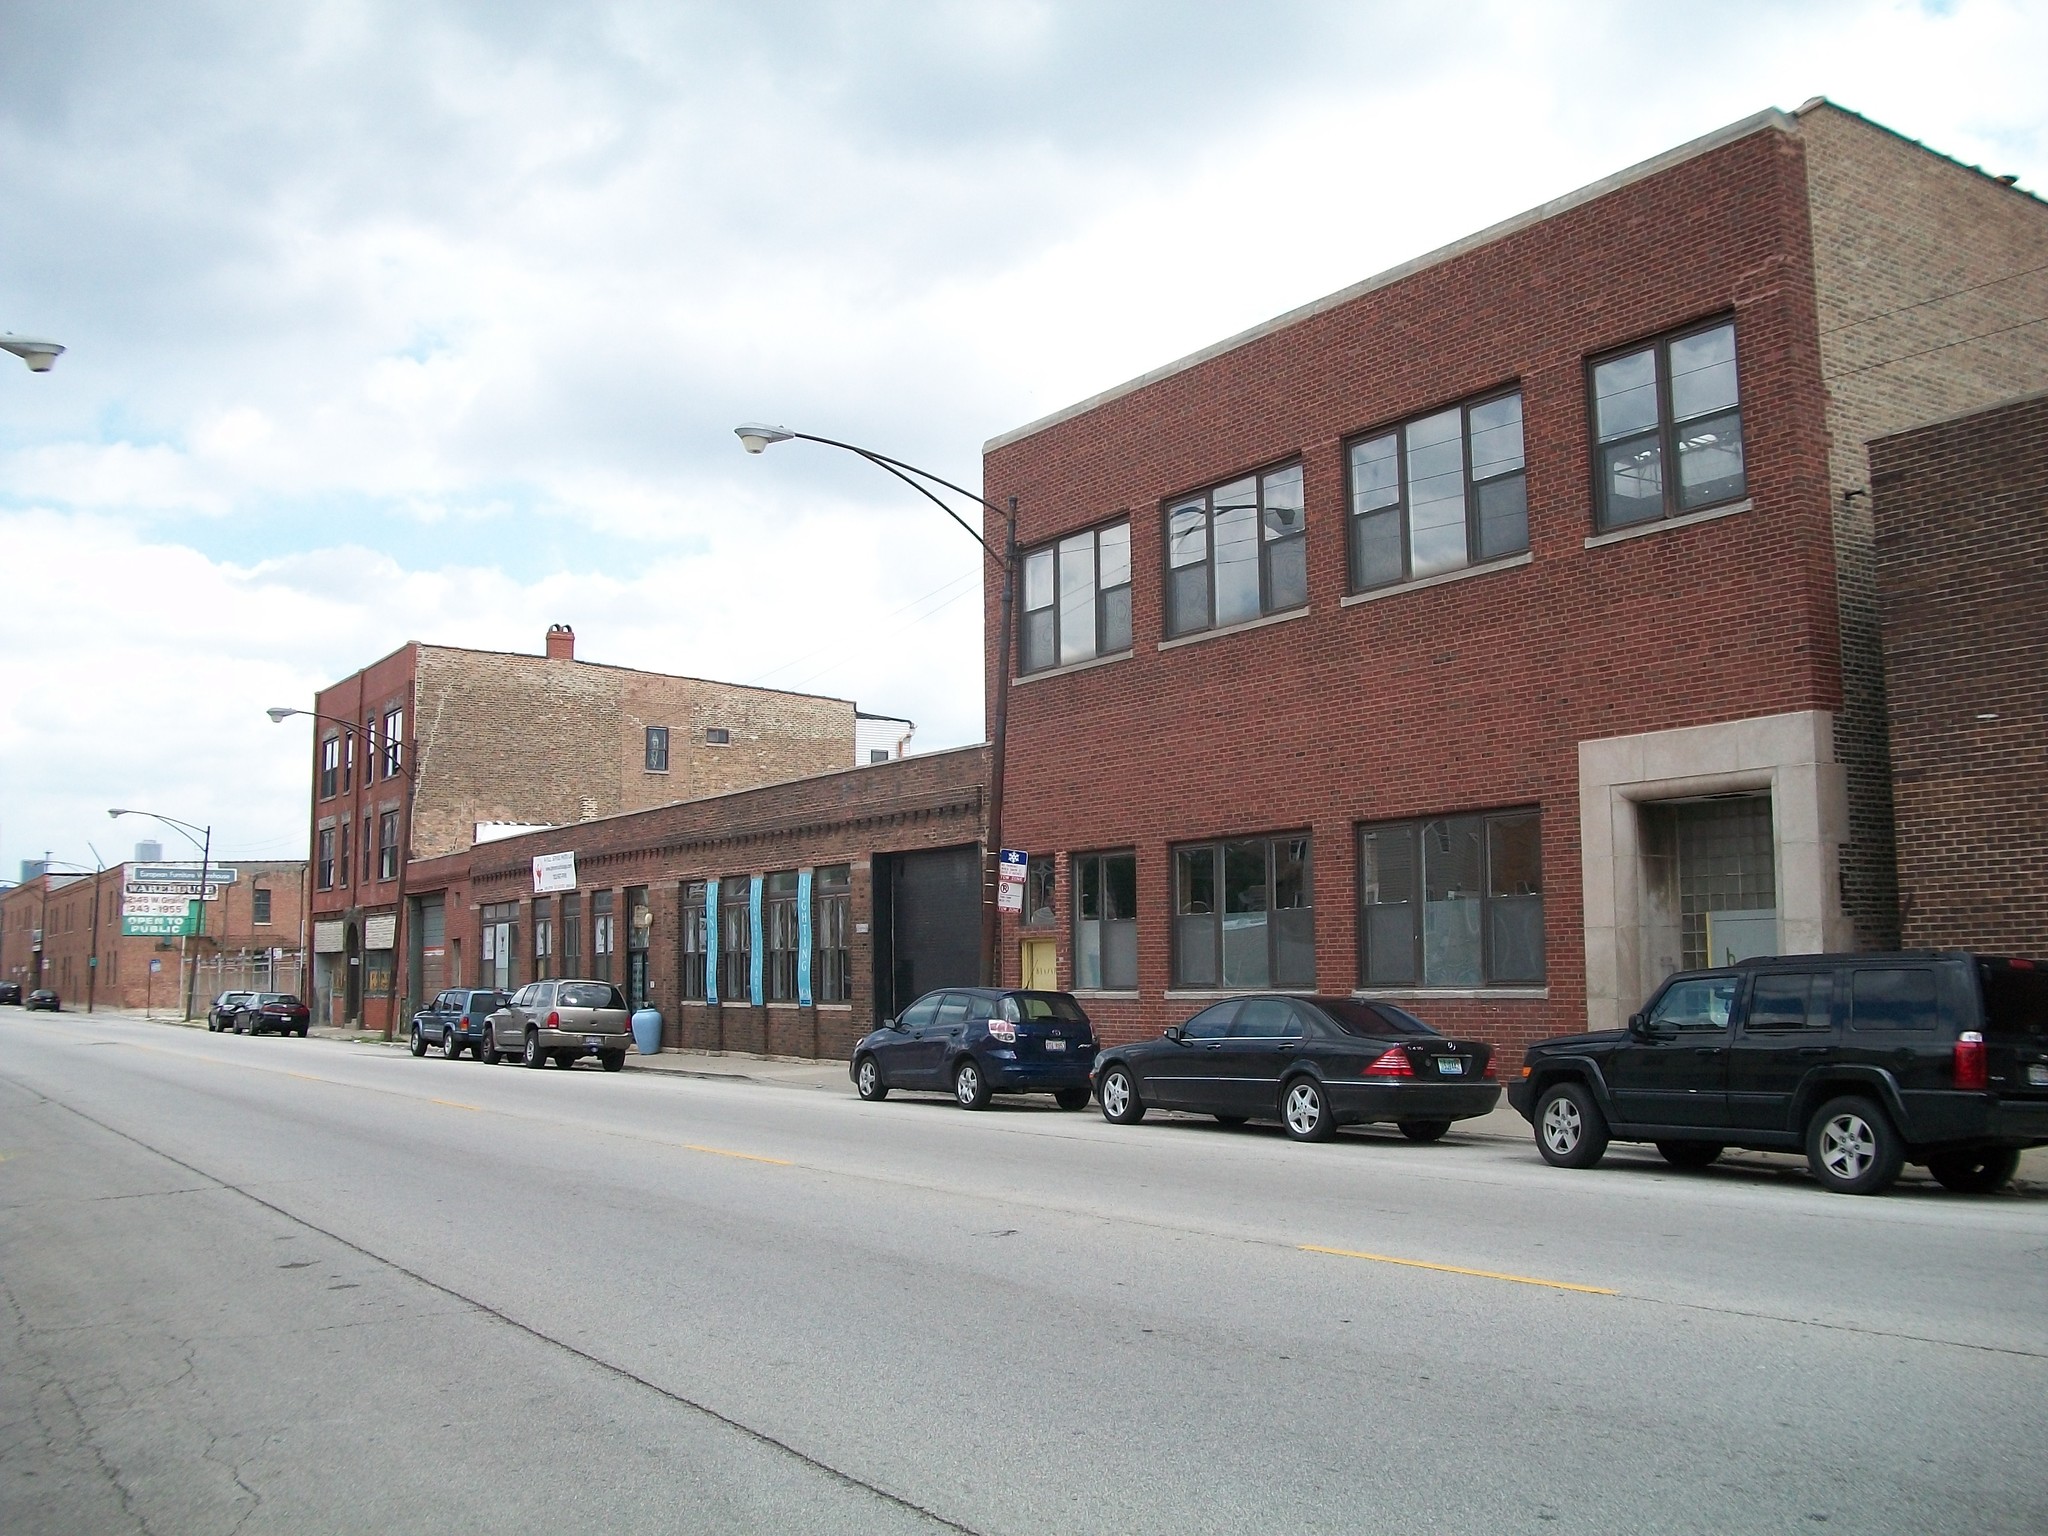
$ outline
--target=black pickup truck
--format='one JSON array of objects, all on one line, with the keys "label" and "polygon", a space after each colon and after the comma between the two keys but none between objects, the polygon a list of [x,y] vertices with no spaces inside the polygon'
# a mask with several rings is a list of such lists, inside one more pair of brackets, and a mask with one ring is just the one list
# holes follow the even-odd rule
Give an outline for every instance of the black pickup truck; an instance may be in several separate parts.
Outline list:
[{"label": "black pickup truck", "polygon": [[1892,1186],[1906,1161],[1922,1164],[1949,1190],[1986,1194],[2010,1182],[2023,1149],[2048,1144],[2048,962],[1944,952],[1779,956],[1671,976],[1625,1029],[1559,1037],[1530,1046],[1508,1101],[1533,1127],[1541,1155],[1554,1166],[1585,1169],[1600,1161],[1611,1139],[1652,1143],[1676,1167],[1704,1167],[1729,1147],[1804,1152],[1815,1180],[1839,1193],[1876,1194]]}]

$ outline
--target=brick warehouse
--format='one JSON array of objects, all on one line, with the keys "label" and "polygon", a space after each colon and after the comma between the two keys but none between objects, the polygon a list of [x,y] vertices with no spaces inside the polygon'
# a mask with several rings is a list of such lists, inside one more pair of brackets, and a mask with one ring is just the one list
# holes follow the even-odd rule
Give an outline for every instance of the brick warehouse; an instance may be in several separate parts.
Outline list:
[{"label": "brick warehouse", "polygon": [[1753,117],[1014,431],[986,445],[985,494],[1019,499],[1024,564],[1011,703],[1005,841],[1034,855],[1025,915],[1004,930],[1029,975],[1075,988],[1110,1039],[1155,1032],[1215,996],[1260,985],[1352,991],[1410,1001],[1439,1025],[1514,1045],[1555,1032],[1616,1025],[1666,972],[1714,955],[1890,946],[1898,933],[1865,441],[1919,419],[1980,406],[2048,382],[2048,206],[1823,100]]},{"label": "brick warehouse", "polygon": [[[444,935],[448,982],[512,987],[558,975],[599,976],[662,1009],[668,1047],[843,1058],[875,1021],[932,986],[974,981],[978,961],[980,861],[988,751],[978,746],[894,761],[507,838],[416,870],[422,882],[448,881]],[[536,892],[535,857],[573,855],[574,890]],[[618,936],[600,947],[600,923]]]},{"label": "brick warehouse", "polygon": [[[411,643],[315,696],[311,819],[314,972],[311,1001],[317,1020],[387,1028],[407,1010],[392,995],[401,984],[414,1000],[454,981],[439,966],[445,902],[461,883],[461,855],[492,825],[562,825],[843,767],[856,761],[858,722],[852,701],[579,662],[572,630],[554,625],[539,656]],[[401,974],[398,956],[400,898],[422,926],[406,946],[422,962]]]},{"label": "brick warehouse", "polygon": [[2048,682],[2048,392],[1877,439],[1870,445],[1878,595],[1882,620],[1904,940],[1913,947],[1954,947],[2037,956],[2048,951]]}]

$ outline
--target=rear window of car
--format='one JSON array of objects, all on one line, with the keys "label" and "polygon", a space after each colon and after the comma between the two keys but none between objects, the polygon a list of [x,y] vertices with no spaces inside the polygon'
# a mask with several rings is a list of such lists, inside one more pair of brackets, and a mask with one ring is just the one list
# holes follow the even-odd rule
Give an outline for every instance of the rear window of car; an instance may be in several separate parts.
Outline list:
[{"label": "rear window of car", "polygon": [[299,1002],[298,998],[290,994],[271,993],[261,995],[258,1000],[260,1005],[277,1004],[296,1006]]},{"label": "rear window of car", "polygon": [[1352,999],[1315,999],[1315,1006],[1347,1033],[1372,1038],[1394,1035],[1435,1036],[1439,1033],[1418,1017],[1394,1005],[1383,1003],[1373,1003]]},{"label": "rear window of car", "polygon": [[1980,965],[1983,983],[1987,1032],[1998,1035],[2048,1035],[2048,970],[1993,964]]},{"label": "rear window of car", "polygon": [[625,1003],[617,987],[594,983],[570,983],[559,988],[558,1006],[605,1009],[624,1009]]},{"label": "rear window of car", "polygon": [[1047,1020],[1075,1023],[1087,1023],[1087,1016],[1078,1003],[1069,995],[1057,993],[1032,992],[1010,994],[1007,1000],[1015,1005],[1020,1021],[1027,1022]]},{"label": "rear window of car", "polygon": [[480,1012],[487,1013],[508,1005],[509,997],[504,993],[479,991],[470,995],[469,1011],[473,1013]]}]

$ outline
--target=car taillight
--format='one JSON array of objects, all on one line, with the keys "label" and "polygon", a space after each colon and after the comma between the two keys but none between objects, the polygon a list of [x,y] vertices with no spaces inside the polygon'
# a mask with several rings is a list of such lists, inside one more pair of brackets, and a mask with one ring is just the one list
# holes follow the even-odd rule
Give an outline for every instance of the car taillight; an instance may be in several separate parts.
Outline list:
[{"label": "car taillight", "polygon": [[1001,1042],[1014,1044],[1018,1038],[1015,1023],[998,1019],[991,1019],[986,1022],[991,1037]]},{"label": "car taillight", "polygon": [[1976,1031],[1966,1031],[1960,1035],[1954,1046],[1953,1061],[1954,1087],[1960,1090],[1984,1090],[1989,1085],[1985,1045],[1982,1034]]},{"label": "car taillight", "polygon": [[1494,1060],[1489,1056],[1481,1076],[1485,1079],[1498,1079]]},{"label": "car taillight", "polygon": [[546,1020],[546,1027],[550,1029],[558,1029],[560,1026],[560,1017],[558,1011],[551,1011]]},{"label": "car taillight", "polygon": [[1369,1077],[1413,1077],[1413,1069],[1405,1052],[1399,1047],[1390,1047],[1364,1069],[1363,1075]]}]

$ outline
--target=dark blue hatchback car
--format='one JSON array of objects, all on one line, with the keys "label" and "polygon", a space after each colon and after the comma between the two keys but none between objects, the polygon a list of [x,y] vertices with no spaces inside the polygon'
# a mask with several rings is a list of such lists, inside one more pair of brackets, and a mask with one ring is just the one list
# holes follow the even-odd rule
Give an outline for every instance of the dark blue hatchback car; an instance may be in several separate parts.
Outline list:
[{"label": "dark blue hatchback car", "polygon": [[983,1109],[993,1093],[1051,1093],[1062,1109],[1079,1110],[1089,1104],[1096,1043],[1089,1019],[1072,996],[1058,992],[955,987],[929,993],[855,1044],[849,1072],[862,1099],[879,1101],[895,1088],[950,1092],[964,1108]]}]

